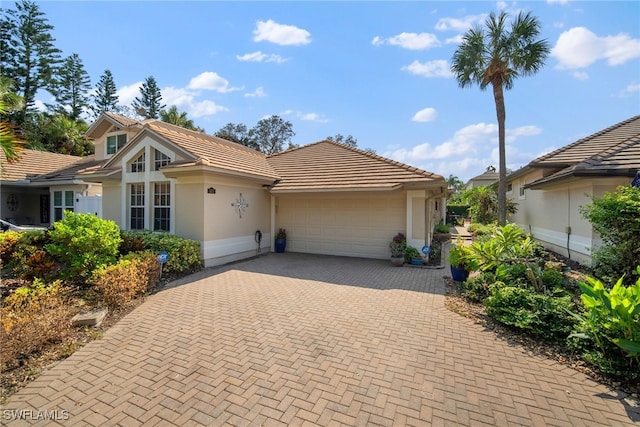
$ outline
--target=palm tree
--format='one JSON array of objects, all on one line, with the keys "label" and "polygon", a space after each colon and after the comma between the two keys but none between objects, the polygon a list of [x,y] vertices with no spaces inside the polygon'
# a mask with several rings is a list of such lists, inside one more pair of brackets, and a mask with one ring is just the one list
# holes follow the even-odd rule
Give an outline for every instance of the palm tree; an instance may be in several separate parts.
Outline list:
[{"label": "palm tree", "polygon": [[503,11],[498,17],[492,12],[485,22],[486,29],[480,26],[475,26],[463,35],[463,40],[454,53],[451,66],[451,70],[455,75],[460,87],[466,87],[477,83],[483,91],[488,85],[492,85],[498,123],[499,153],[498,223],[503,226],[506,222],[507,210],[506,191],[505,116],[504,89],[511,89],[516,78],[535,74],[542,68],[550,50],[549,44],[544,40],[536,40],[540,33],[540,22],[528,12],[520,12],[507,29],[507,14]]},{"label": "palm tree", "polygon": [[194,125],[193,121],[187,117],[187,112],[179,112],[176,106],[174,105],[167,110],[162,110],[159,112],[161,121],[195,131],[204,132],[204,130]]},{"label": "palm tree", "polygon": [[0,147],[7,161],[12,162],[18,160],[20,146],[25,143],[15,136],[14,130],[7,118],[8,114],[21,108],[23,104],[23,98],[13,92],[13,81],[5,76],[0,76],[0,115],[1,119],[0,124]]}]

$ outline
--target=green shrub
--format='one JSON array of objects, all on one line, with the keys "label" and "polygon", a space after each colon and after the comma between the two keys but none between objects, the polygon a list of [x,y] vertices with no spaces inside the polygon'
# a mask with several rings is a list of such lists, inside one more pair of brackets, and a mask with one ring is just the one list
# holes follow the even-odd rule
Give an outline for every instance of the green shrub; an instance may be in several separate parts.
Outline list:
[{"label": "green shrub", "polygon": [[553,270],[543,270],[541,279],[546,289],[566,288],[567,281],[563,273],[559,271]]},{"label": "green shrub", "polygon": [[490,295],[489,286],[496,282],[496,277],[493,273],[487,272],[481,272],[481,273],[464,281],[462,284],[463,291],[466,298],[474,302],[482,302]]},{"label": "green shrub", "polygon": [[99,267],[94,273],[91,281],[100,301],[110,308],[126,307],[135,298],[141,296],[154,287],[158,280],[159,266],[155,254],[151,252],[133,253],[121,259],[117,264]]},{"label": "green shrub", "polygon": [[512,286],[521,285],[525,285],[530,281],[527,274],[528,266],[523,263],[515,263],[513,264],[500,264],[496,269],[495,275],[497,280],[505,283]]},{"label": "green shrub", "polygon": [[121,230],[120,234],[121,236],[121,242],[118,251],[120,255],[126,255],[132,252],[139,252],[145,250],[145,244],[143,240],[140,232],[136,232]]},{"label": "green shrub", "polygon": [[11,234],[2,244],[2,256],[5,267],[10,269],[15,276],[27,281],[31,281],[36,278],[40,278],[46,281],[52,278],[58,269],[58,265],[54,258],[43,249],[49,240],[47,232],[43,230],[32,230],[34,231],[17,232],[7,232],[2,234]]},{"label": "green shrub", "polygon": [[491,236],[495,234],[498,228],[496,223],[489,224],[473,223],[467,227],[467,231],[473,234],[474,237]]},{"label": "green shrub", "polygon": [[434,226],[434,232],[437,233],[449,233],[450,231],[450,227],[442,222],[439,223]]},{"label": "green shrub", "polygon": [[61,277],[77,283],[89,279],[95,269],[115,262],[119,244],[121,240],[119,226],[113,221],[105,220],[91,214],[76,214],[66,210],[63,220],[56,222],[49,234],[52,243],[45,245],[47,251],[65,266],[61,271]]},{"label": "green shrub", "polygon": [[469,206],[465,204],[447,204],[446,209],[447,207],[447,214],[452,215],[456,215],[462,217],[466,217],[468,216],[468,212]]},{"label": "green shrub", "polygon": [[[640,378],[640,277],[636,281],[634,285],[625,287],[621,277],[611,289],[607,290],[602,282],[589,276],[586,282],[578,283],[582,292],[581,298],[586,310],[584,314],[573,314],[580,322],[574,337],[588,339],[596,345],[584,348],[586,359],[599,364],[600,369],[606,372],[627,375],[633,375],[633,378]],[[640,276],[640,266],[636,269]]]},{"label": "green shrub", "polygon": [[484,271],[495,271],[498,266],[505,263],[513,263],[533,258],[533,254],[535,246],[530,237],[525,235],[521,229],[515,224],[509,224],[499,227],[492,237],[484,241],[475,241],[470,248],[470,258],[474,260],[480,267]]},{"label": "green shrub", "polygon": [[405,259],[406,262],[410,262],[412,258],[421,258],[421,255],[417,248],[411,246],[407,246],[405,249],[404,255]]},{"label": "green shrub", "polygon": [[574,327],[576,320],[569,312],[574,306],[570,295],[553,295],[541,294],[528,287],[512,286],[507,285],[502,282],[497,282],[490,286],[490,296],[484,300],[488,315],[502,323],[521,329],[534,335],[557,341],[566,339]]},{"label": "green shrub", "polygon": [[5,299],[0,316],[0,342],[2,342],[2,351],[0,351],[0,362],[3,370],[16,366],[20,358],[28,356],[37,351],[44,351],[49,344],[63,341],[70,333],[70,325],[69,318],[71,314],[59,280],[47,285],[37,278],[30,286],[16,289]]},{"label": "green shrub", "polygon": [[7,263],[7,260],[11,260],[17,244],[20,238],[21,233],[13,231],[7,231],[0,234],[0,268],[4,268]]},{"label": "green shrub", "polygon": [[130,238],[139,237],[144,245],[144,249],[152,251],[158,254],[163,251],[167,252],[169,256],[168,262],[163,267],[163,273],[172,274],[196,271],[202,267],[202,263],[200,255],[200,242],[186,239],[173,235],[165,233],[154,233],[147,231],[141,231],[139,232],[128,232]]},{"label": "green shrub", "polygon": [[636,266],[640,265],[640,208],[640,188],[628,186],[618,186],[616,192],[605,193],[601,198],[594,197],[591,204],[581,207],[580,211],[584,218],[591,222],[594,228],[599,234],[603,242],[602,250],[596,252],[594,268],[597,276],[612,282],[619,277],[624,277],[623,282],[626,286],[636,281]]}]

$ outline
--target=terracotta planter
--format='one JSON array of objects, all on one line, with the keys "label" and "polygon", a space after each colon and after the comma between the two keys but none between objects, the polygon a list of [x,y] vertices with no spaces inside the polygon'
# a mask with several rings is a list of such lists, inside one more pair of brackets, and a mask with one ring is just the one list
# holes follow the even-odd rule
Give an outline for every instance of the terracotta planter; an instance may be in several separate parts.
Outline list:
[{"label": "terracotta planter", "polygon": [[402,256],[400,257],[391,257],[390,260],[392,265],[397,267],[401,267],[404,263],[404,257]]}]

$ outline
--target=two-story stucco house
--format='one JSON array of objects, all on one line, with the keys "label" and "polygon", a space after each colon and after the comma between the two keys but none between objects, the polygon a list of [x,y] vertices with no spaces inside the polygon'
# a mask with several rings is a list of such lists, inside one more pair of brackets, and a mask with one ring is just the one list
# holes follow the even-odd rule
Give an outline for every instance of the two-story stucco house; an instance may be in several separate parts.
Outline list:
[{"label": "two-story stucco house", "polygon": [[155,120],[136,121],[113,113],[104,113],[86,132],[95,143],[95,159],[102,162],[98,169],[80,175],[83,180],[102,184],[103,217],[116,221],[123,230],[144,229],[161,230],[201,242],[205,266],[216,265],[254,255],[258,249],[271,250],[275,234],[281,227],[287,230],[287,251],[387,259],[389,242],[397,232],[406,233],[409,244],[419,248],[430,241],[434,224],[444,219],[447,189],[444,177],[328,140],[268,156],[233,142]]}]

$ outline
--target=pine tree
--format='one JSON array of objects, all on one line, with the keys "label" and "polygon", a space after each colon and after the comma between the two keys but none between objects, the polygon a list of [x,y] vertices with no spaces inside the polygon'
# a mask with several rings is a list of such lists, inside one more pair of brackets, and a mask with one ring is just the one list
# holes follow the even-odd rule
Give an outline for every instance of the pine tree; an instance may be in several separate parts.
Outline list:
[{"label": "pine tree", "polygon": [[135,98],[132,104],[132,108],[147,119],[158,119],[160,112],[167,105],[161,104],[162,96],[159,88],[154,77],[153,76],[149,76],[140,88],[140,92],[141,96]]},{"label": "pine tree", "polygon": [[96,117],[105,112],[118,112],[119,108],[117,105],[119,99],[111,71],[107,69],[101,77],[96,87],[96,91],[93,96],[94,104],[91,108]]},{"label": "pine tree", "polygon": [[16,9],[2,14],[3,18],[0,27],[3,34],[0,38],[0,49],[4,51],[0,56],[1,63],[0,68],[3,75],[12,79],[15,83],[16,93],[24,99],[24,105],[16,116],[16,124],[22,124],[25,120],[29,110],[33,110],[35,102],[35,96],[39,89],[51,90],[53,85],[53,74],[60,61],[60,50],[54,46],[55,39],[50,35],[54,27],[48,24],[48,20],[35,2],[23,0],[15,4]]},{"label": "pine tree", "polygon": [[89,75],[84,68],[82,61],[78,55],[75,53],[65,59],[62,66],[59,70],[56,82],[56,87],[54,93],[58,104],[56,110],[67,114],[70,118],[75,120],[79,118],[84,109],[88,108],[89,102],[89,92],[91,88]]}]

